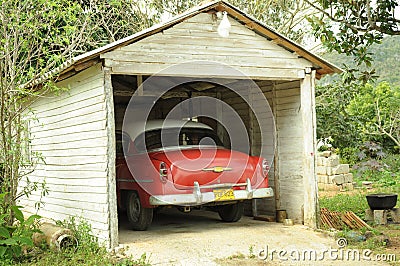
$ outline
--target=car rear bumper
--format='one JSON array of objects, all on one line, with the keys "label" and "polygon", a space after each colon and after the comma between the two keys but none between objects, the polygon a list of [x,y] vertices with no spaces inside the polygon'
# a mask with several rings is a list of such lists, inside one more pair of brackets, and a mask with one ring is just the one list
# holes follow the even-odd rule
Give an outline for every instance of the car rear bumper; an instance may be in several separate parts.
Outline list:
[{"label": "car rear bumper", "polygon": [[229,200],[243,200],[261,198],[266,198],[273,197],[274,193],[272,188],[264,188],[252,189],[251,184],[249,179],[247,179],[247,182],[242,184],[236,184],[228,186],[223,184],[214,185],[206,186],[200,186],[196,181],[194,185],[193,193],[187,194],[180,194],[158,195],[152,195],[149,200],[150,204],[155,206],[166,205],[196,206],[213,202],[223,202],[223,200],[218,200],[215,196],[214,192],[201,192],[201,189],[208,188],[231,188],[234,186],[246,186],[246,189],[240,190],[233,190],[234,198]]}]

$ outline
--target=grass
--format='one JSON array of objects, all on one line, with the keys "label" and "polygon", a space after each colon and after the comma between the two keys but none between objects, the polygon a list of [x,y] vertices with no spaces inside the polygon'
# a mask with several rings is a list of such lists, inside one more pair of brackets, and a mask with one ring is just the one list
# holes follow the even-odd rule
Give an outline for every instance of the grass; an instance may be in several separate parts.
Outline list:
[{"label": "grass", "polygon": [[[333,193],[324,191],[320,191],[321,197],[319,198],[320,208],[326,208],[331,211],[339,211],[337,212],[351,211],[363,219],[365,218],[365,210],[369,208],[365,195],[376,193],[394,193],[399,194],[400,190],[400,183],[399,179],[400,173],[396,171],[389,174],[384,172],[368,176],[366,172],[362,175],[355,175],[355,182],[360,185],[363,180],[373,181],[373,189],[359,188],[351,191]],[[338,232],[337,237],[344,237],[349,240],[349,248],[355,248],[360,250],[370,249],[376,254],[380,253],[385,254],[395,254],[397,258],[400,258],[400,251],[397,246],[400,246],[400,224],[391,224],[378,226],[371,224],[373,228],[371,231],[364,228],[355,233],[362,235],[370,235],[365,241],[351,241],[351,237],[349,238],[349,231],[345,230]],[[400,195],[398,198],[396,207],[400,208]],[[389,243],[387,244],[387,239],[389,239]]]},{"label": "grass", "polygon": [[355,194],[338,194],[332,197],[320,197],[319,202],[321,208],[326,208],[331,211],[336,211],[340,212],[351,211],[362,218],[364,218],[364,214],[368,206],[364,193],[359,192]]},{"label": "grass", "polygon": [[7,265],[34,266],[32,265],[43,266],[48,266],[61,265],[65,266],[86,265],[105,265],[128,266],[146,266],[151,265],[146,254],[143,254],[139,259],[133,259],[132,257],[120,258],[108,252],[105,247],[99,245],[97,239],[93,236],[91,228],[89,224],[83,220],[78,221],[73,217],[63,222],[58,222],[58,225],[72,230],[79,243],[77,248],[60,251],[50,249],[44,245],[41,247],[36,247],[28,252],[18,260],[10,261],[0,261],[0,266]]}]

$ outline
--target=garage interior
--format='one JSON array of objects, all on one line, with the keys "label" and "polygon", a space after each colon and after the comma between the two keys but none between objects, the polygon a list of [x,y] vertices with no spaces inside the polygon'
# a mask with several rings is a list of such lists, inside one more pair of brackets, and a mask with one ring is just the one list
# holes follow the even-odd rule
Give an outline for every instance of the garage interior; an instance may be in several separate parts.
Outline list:
[{"label": "garage interior", "polygon": [[[269,175],[269,183],[275,193],[275,198],[251,200],[246,202],[245,215],[251,216],[256,215],[265,215],[275,217],[276,209],[285,209],[290,217],[298,223],[303,223],[303,213],[301,204],[303,200],[301,166],[302,168],[302,133],[301,118],[298,118],[300,106],[300,80],[288,81],[253,80],[262,91],[268,101],[269,106],[261,99],[250,99],[249,103],[234,91],[227,87],[232,86],[240,86],[244,81],[233,78],[217,78],[206,81],[196,81],[175,86],[181,77],[163,76],[152,77],[151,85],[155,88],[146,86],[146,81],[150,76],[128,75],[111,75],[114,101],[115,129],[122,129],[124,114],[133,94],[138,93],[138,88],[143,91],[142,84],[145,89],[144,97],[157,99],[149,93],[152,89],[156,90],[157,83],[160,85],[171,84],[172,89],[165,93],[155,103],[149,115],[147,120],[160,119],[165,119],[172,109],[183,101],[194,97],[205,96],[219,99],[234,109],[246,126],[251,150],[246,152],[254,156],[258,156],[262,153],[270,161],[271,167]],[[212,126],[226,146],[230,146],[228,134],[224,127],[214,119],[202,116],[198,116],[197,121]],[[263,105],[263,116],[271,116],[270,111],[272,111],[276,125],[270,120],[269,128],[261,128],[250,105]],[[182,117],[193,117],[190,108],[181,108]],[[264,139],[264,146],[261,142],[261,131]]]}]

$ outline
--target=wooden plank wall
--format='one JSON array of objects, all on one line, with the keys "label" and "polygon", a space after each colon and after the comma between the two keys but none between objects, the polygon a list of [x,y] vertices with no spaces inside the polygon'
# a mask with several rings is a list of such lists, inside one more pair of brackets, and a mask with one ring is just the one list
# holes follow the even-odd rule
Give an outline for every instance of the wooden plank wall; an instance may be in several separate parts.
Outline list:
[{"label": "wooden plank wall", "polygon": [[[91,224],[94,232],[100,240],[109,241],[109,225],[107,175],[107,146],[108,142],[106,126],[107,114],[104,87],[104,77],[100,63],[72,77],[57,84],[60,87],[69,88],[69,90],[57,96],[48,95],[35,101],[31,107],[37,120],[30,123],[29,128],[32,138],[31,149],[44,157],[45,163],[38,164],[36,169],[29,177],[31,181],[45,181],[48,188],[49,194],[41,199],[44,205],[38,213],[44,217],[62,221],[69,216],[75,216],[84,218]],[[35,212],[34,203],[40,200],[40,194],[34,193],[29,199],[23,198],[20,205],[26,206],[25,210],[29,212]]]},{"label": "wooden plank wall", "polygon": [[263,79],[296,79],[304,77],[304,67],[311,67],[311,63],[300,57],[296,54],[286,50],[275,43],[257,34],[231,17],[229,19],[232,27],[228,38],[223,38],[218,35],[217,28],[220,22],[214,14],[201,13],[157,34],[152,35],[134,43],[104,54],[100,56],[106,59],[105,65],[111,67],[113,74],[133,74],[152,75],[168,67],[181,63],[207,59],[208,63],[186,65],[185,68],[165,70],[162,75],[183,76],[232,77],[232,75],[240,75],[240,72],[228,73],[222,66],[219,70],[210,62],[216,62],[234,67],[248,77]]},{"label": "wooden plank wall", "polygon": [[[252,107],[258,114],[258,119],[265,119],[269,122],[262,127],[254,126],[252,133],[252,154],[257,155],[261,152],[262,155],[269,160],[273,159],[271,163],[271,170],[269,174],[269,184],[274,189],[275,199],[265,199],[257,201],[257,208],[260,214],[274,215],[277,209],[283,209],[287,211],[288,217],[293,219],[300,224],[303,220],[303,212],[302,214],[304,192],[303,194],[303,138],[302,117],[300,111],[300,81],[255,81],[263,92],[265,99],[263,99],[258,95],[253,97],[252,102]],[[253,125],[257,125],[256,118],[252,114]],[[268,100],[269,108],[264,100]],[[271,117],[272,115],[274,119],[274,125]]]},{"label": "wooden plank wall", "polygon": [[296,222],[303,222],[303,211],[304,193],[303,180],[304,176],[303,169],[303,158],[304,154],[303,139],[303,131],[302,118],[300,110],[301,106],[300,95],[300,83],[296,81],[276,85],[276,119],[278,143],[278,157],[279,163],[278,167],[279,189],[280,195],[278,208],[286,210],[288,217],[292,219]]}]

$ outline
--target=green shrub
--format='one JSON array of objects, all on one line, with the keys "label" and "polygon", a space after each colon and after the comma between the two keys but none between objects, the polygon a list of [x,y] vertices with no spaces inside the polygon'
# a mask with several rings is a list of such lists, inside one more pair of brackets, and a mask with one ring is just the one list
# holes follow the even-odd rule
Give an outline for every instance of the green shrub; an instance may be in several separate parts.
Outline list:
[{"label": "green shrub", "polygon": [[33,266],[31,265],[44,266],[62,265],[64,266],[87,265],[106,265],[129,266],[139,265],[140,266],[145,266],[150,265],[149,259],[145,253],[140,258],[135,260],[130,257],[119,259],[109,253],[104,246],[99,245],[97,237],[93,236],[91,225],[83,219],[78,219],[74,217],[70,217],[69,219],[62,221],[58,221],[57,225],[70,229],[74,234],[78,242],[78,247],[76,248],[64,250],[60,252],[48,249],[41,250],[43,251],[28,258],[20,265]]},{"label": "green shrub", "polygon": [[102,249],[98,242],[98,238],[94,236],[92,230],[91,226],[87,221],[83,219],[79,219],[79,223],[75,217],[70,217],[69,219],[62,221],[58,221],[55,223],[59,226],[70,229],[74,234],[79,244],[79,249],[81,249],[93,252],[97,252],[101,250]]},{"label": "green shrub", "polygon": [[[7,213],[0,214],[0,258],[3,262],[7,261],[11,263],[14,260],[18,260],[22,255],[23,248],[31,248],[34,246],[32,236],[34,232],[40,232],[37,228],[37,221],[41,217],[37,215],[33,215],[25,219],[23,214],[20,209],[23,207],[19,206],[11,206]],[[11,215],[13,215],[17,221],[17,222],[12,225],[9,225],[8,220]],[[0,200],[5,197],[4,193],[0,195]]]}]

